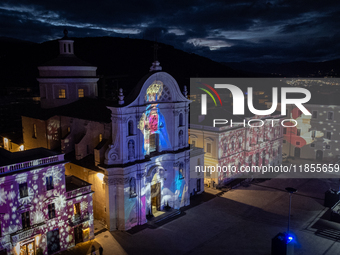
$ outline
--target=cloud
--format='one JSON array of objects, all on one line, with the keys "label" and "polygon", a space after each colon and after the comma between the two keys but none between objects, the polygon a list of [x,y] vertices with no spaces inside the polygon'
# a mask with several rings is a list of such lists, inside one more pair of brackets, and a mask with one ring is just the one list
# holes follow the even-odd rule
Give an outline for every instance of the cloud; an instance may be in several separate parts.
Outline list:
[{"label": "cloud", "polygon": [[178,36],[183,35],[185,35],[185,31],[181,29],[175,28],[170,28],[168,31],[168,33],[172,33]]},{"label": "cloud", "polygon": [[232,45],[222,40],[207,39],[201,38],[193,38],[188,40],[187,39],[187,43],[192,44],[196,47],[207,47],[211,50],[217,50],[221,48],[227,47],[231,47]]},{"label": "cloud", "polygon": [[19,0],[0,4],[0,35],[39,42],[62,37],[62,32],[65,27],[69,29],[69,34],[76,37],[93,36],[117,36],[150,39],[172,45],[177,48],[208,57],[218,61],[286,61],[303,60],[312,61],[338,57],[339,47],[336,34],[340,23],[340,5],[335,1],[325,0],[321,2],[302,0],[297,1],[275,0],[262,1],[242,0],[219,1],[221,0],[182,1],[174,3],[170,1],[145,0],[141,2],[137,0],[116,2],[110,1],[95,3],[91,0],[75,1],[65,1]]}]

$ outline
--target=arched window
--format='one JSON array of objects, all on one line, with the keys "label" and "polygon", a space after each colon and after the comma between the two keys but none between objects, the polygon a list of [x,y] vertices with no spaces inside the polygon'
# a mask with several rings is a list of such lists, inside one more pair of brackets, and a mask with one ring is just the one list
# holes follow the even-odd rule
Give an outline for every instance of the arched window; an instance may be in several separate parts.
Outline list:
[{"label": "arched window", "polygon": [[179,115],[179,126],[183,126],[183,115],[181,112]]},{"label": "arched window", "polygon": [[129,182],[130,188],[130,198],[136,197],[137,196],[136,191],[136,180],[133,176],[130,180],[130,184]]},{"label": "arched window", "polygon": [[133,126],[133,122],[131,119],[128,123],[128,135],[131,136],[134,134]]},{"label": "arched window", "polygon": [[178,136],[179,141],[178,139],[178,141],[179,147],[183,146],[183,130],[180,130]]},{"label": "arched window", "polygon": [[240,137],[238,138],[239,142],[239,148],[242,148],[242,137]]},{"label": "arched window", "polygon": [[129,159],[134,159],[135,157],[135,149],[134,142],[133,140],[129,140],[128,145],[128,159],[131,160]]},{"label": "arched window", "polygon": [[184,165],[182,161],[179,165],[179,179],[184,179]]},{"label": "arched window", "polygon": [[[235,147],[235,143],[233,139],[231,143],[231,150],[234,151]],[[232,153],[233,153],[233,152],[232,151]]]}]

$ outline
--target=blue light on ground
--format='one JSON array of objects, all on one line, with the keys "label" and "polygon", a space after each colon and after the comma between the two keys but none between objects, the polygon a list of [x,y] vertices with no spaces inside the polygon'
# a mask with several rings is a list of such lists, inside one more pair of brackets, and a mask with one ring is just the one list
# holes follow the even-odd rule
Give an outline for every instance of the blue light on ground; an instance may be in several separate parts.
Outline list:
[{"label": "blue light on ground", "polygon": [[291,243],[289,242],[293,241],[294,238],[292,236],[288,236],[287,239],[287,243]]}]

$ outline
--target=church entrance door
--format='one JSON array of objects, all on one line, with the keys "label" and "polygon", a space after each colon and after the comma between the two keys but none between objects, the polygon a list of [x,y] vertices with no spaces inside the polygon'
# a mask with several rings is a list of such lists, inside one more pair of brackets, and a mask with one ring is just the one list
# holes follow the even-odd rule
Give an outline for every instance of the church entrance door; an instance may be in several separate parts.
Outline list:
[{"label": "church entrance door", "polygon": [[160,183],[155,183],[157,184],[151,185],[151,199],[152,211],[153,215],[156,211],[160,211],[161,201],[160,203],[161,199],[160,188]]}]

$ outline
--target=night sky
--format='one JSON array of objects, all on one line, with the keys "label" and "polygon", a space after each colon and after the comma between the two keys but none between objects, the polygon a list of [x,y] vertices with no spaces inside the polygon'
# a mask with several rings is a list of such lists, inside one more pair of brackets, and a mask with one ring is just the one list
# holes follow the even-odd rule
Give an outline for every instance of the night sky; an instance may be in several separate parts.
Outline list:
[{"label": "night sky", "polygon": [[68,28],[70,37],[92,37],[103,36],[126,37],[153,40],[168,44],[188,52],[208,57],[216,61],[233,62],[247,61],[266,62],[317,61],[324,61],[339,58],[340,46],[340,4],[336,1],[317,1],[313,0],[301,1],[247,1],[243,0],[227,1],[206,0],[182,1],[137,0],[133,1],[91,1],[87,0],[77,1],[30,1],[17,0],[13,1],[0,1],[0,36],[11,37],[36,42],[41,42],[61,38],[63,29]]}]

